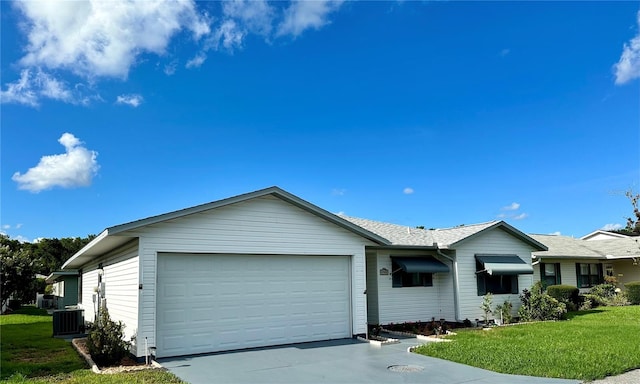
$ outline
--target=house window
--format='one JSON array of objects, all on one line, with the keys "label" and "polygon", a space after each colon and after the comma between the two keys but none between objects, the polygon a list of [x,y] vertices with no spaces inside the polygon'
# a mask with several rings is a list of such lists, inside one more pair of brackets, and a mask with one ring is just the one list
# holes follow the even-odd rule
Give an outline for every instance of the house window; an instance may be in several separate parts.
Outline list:
[{"label": "house window", "polygon": [[541,276],[541,280],[543,281],[546,286],[552,285],[556,285],[561,284],[560,263],[540,263]]},{"label": "house window", "polygon": [[488,293],[497,294],[518,294],[518,274],[490,274],[486,272],[484,267],[480,262],[476,262],[477,266],[477,292],[478,296],[482,296]]},{"label": "house window", "polygon": [[589,288],[604,282],[602,264],[596,263],[577,263],[576,266],[577,280],[577,284],[579,288]]},{"label": "house window", "polygon": [[612,264],[605,264],[604,269],[605,267],[605,276],[610,277],[614,277],[614,269]]},{"label": "house window", "polygon": [[417,273],[419,272],[411,273],[405,272],[400,265],[395,262],[392,262],[392,285],[394,288],[405,287],[428,287],[433,286],[433,273]]}]

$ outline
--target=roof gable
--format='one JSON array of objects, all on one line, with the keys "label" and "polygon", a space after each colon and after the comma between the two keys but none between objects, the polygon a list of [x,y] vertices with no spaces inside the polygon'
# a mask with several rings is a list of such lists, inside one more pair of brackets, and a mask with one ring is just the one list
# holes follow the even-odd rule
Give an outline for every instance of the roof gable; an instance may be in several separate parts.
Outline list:
[{"label": "roof gable", "polygon": [[62,268],[73,267],[78,267],[92,258],[115,248],[137,237],[136,230],[141,228],[203,212],[270,195],[295,206],[360,236],[381,245],[389,244],[388,240],[380,236],[339,217],[275,186],[264,189],[216,201],[158,215],[106,228],[101,234],[65,262]]},{"label": "roof gable", "polygon": [[171,212],[107,228],[108,234],[113,235],[162,222],[234,204],[269,195],[276,197],[306,211],[368,239],[378,243],[386,244],[388,241],[381,237],[337,216],[290,193],[278,187],[274,186],[268,188],[232,197]]},{"label": "roof gable", "polygon": [[[531,237],[512,226],[501,220],[499,221],[495,221],[474,225],[468,233],[462,233],[466,236],[454,241],[450,245],[450,247],[456,247],[487,232],[498,228],[503,230],[515,238],[528,244],[538,251],[542,251],[547,250],[546,245]],[[465,227],[460,227],[461,232]],[[458,227],[451,229],[453,230],[458,228]]]}]

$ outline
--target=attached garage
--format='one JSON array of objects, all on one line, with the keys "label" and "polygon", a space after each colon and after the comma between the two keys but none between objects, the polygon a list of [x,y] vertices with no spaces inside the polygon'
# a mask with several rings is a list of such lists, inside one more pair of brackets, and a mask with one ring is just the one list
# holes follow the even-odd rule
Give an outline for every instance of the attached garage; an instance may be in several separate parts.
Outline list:
[{"label": "attached garage", "polygon": [[210,352],[351,337],[351,299],[350,256],[270,255],[188,254],[160,253],[158,257],[157,333],[157,356],[162,357]]},{"label": "attached garage", "polygon": [[106,293],[104,299],[114,320],[125,322],[127,335],[133,337],[132,353],[139,357],[148,356],[153,349],[157,357],[174,356],[351,337],[367,331],[365,247],[388,245],[387,240],[276,187],[266,189],[107,228],[89,244],[65,263],[63,269],[74,268],[82,271],[85,321],[92,322],[93,293],[100,277]]}]

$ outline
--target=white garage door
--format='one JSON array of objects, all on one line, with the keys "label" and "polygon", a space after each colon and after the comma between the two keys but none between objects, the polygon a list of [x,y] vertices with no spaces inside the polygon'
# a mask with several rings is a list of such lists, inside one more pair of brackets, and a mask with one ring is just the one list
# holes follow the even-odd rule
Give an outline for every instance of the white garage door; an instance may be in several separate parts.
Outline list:
[{"label": "white garage door", "polygon": [[351,314],[350,269],[349,256],[286,256],[158,254],[157,303],[157,356],[163,357],[274,345],[351,337]]}]

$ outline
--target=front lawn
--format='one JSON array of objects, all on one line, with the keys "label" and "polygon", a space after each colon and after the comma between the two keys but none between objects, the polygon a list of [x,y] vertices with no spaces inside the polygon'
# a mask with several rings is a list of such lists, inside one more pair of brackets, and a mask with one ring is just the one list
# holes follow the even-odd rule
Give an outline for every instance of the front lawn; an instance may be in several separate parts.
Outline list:
[{"label": "front lawn", "polygon": [[175,375],[163,370],[151,370],[109,375],[98,375],[87,369],[85,362],[73,348],[69,342],[52,337],[52,317],[43,310],[39,310],[32,307],[24,307],[12,314],[0,316],[0,379],[6,380],[10,383],[57,383],[61,384],[102,383],[109,384],[142,383],[161,383],[174,384],[183,383]]},{"label": "front lawn", "polygon": [[449,360],[502,373],[546,377],[588,380],[593,380],[623,373],[640,367],[640,306],[627,306],[625,307],[602,307],[590,311],[570,313],[568,321],[547,322],[500,327],[488,331],[476,330],[465,330],[452,337],[453,343],[431,343],[415,349],[417,353]]}]

